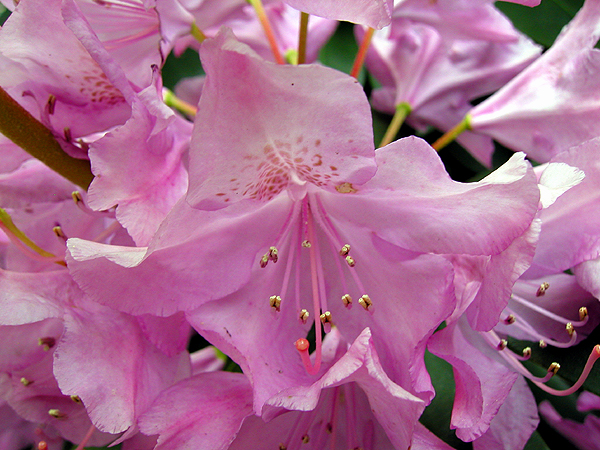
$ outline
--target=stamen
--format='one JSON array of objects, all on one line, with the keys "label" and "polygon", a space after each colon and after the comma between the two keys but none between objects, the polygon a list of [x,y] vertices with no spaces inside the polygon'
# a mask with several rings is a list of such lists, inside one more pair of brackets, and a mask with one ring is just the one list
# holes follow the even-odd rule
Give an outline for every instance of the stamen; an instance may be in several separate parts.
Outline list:
[{"label": "stamen", "polygon": [[286,446],[282,443],[280,443],[279,446],[279,450],[287,450],[287,446]]},{"label": "stamen", "polygon": [[306,444],[309,443],[310,439],[309,435],[307,434],[306,434],[302,436],[302,443]]},{"label": "stamen", "polygon": [[272,260],[275,264],[278,260],[278,251],[276,247],[272,246],[271,246],[269,250],[268,256],[270,260]]},{"label": "stamen", "polygon": [[82,401],[79,396],[75,395],[71,395],[70,397],[72,401],[74,401],[76,403],[81,404],[82,402]]},{"label": "stamen", "polygon": [[0,208],[0,228],[4,231],[14,245],[15,244],[25,254],[33,259],[48,262],[53,262],[66,267],[66,262],[52,253],[46,251],[37,245],[14,224],[10,215],[2,208]]},{"label": "stamen", "polygon": [[547,347],[547,343],[543,340],[540,340],[538,344],[540,348],[544,349],[545,348]]},{"label": "stamen", "polygon": [[544,296],[547,290],[550,286],[548,282],[542,282],[536,293],[536,297],[539,297]]},{"label": "stamen", "polygon": [[532,354],[532,349],[529,347],[525,347],[522,352],[522,356],[523,360],[529,360]]},{"label": "stamen", "polygon": [[311,242],[308,240],[304,240],[301,245],[302,245],[303,248],[310,248],[311,246]]},{"label": "stamen", "polygon": [[37,446],[37,449],[40,450],[48,450],[48,444],[44,441],[40,441]]},{"label": "stamen", "polygon": [[47,110],[49,115],[50,115],[54,114],[56,102],[56,98],[55,96],[51,94],[48,99],[47,104]]},{"label": "stamen", "polygon": [[367,311],[372,312],[372,302],[369,296],[365,294],[359,298],[358,303]]},{"label": "stamen", "polygon": [[86,446],[90,440],[94,433],[96,429],[94,425],[92,424],[90,428],[88,430],[86,434],[75,450],[84,450],[84,446]]},{"label": "stamen", "polygon": [[280,312],[281,301],[282,301],[281,297],[277,295],[274,295],[270,297],[269,302],[270,305],[275,311]]},{"label": "stamen", "polygon": [[[572,322],[574,326],[581,326],[585,324],[585,322],[575,322],[553,313],[533,303],[532,303],[521,297],[513,294],[511,297],[511,299],[543,315],[560,323],[567,324],[568,322]],[[581,318],[581,311],[580,316]]]},{"label": "stamen", "polygon": [[579,317],[580,321],[584,324],[588,322],[589,316],[588,311],[586,307],[581,307],[579,310]]},{"label": "stamen", "polygon": [[71,127],[65,127],[63,130],[63,134],[66,142],[71,143],[72,141],[72,134],[70,128]]},{"label": "stamen", "polygon": [[260,258],[259,264],[261,268],[265,268],[267,265],[269,261],[269,254],[267,253]]},{"label": "stamen", "polygon": [[339,252],[340,256],[344,256],[344,257],[348,255],[350,251],[351,247],[349,244],[345,244],[341,249]]},{"label": "stamen", "polygon": [[350,309],[352,306],[352,297],[348,294],[346,294],[342,296],[342,301],[346,307],[346,308]]},{"label": "stamen", "polygon": [[566,396],[571,394],[575,392],[582,386],[590,372],[596,360],[600,358],[600,345],[595,345],[589,357],[583,370],[581,375],[575,384],[571,387],[565,390],[556,390],[534,380],[531,381],[545,391],[553,395],[560,396]]},{"label": "stamen", "polygon": [[299,317],[302,323],[305,324],[306,324],[310,314],[309,313],[306,309],[302,309],[300,312]]},{"label": "stamen", "polygon": [[326,311],[326,312],[320,315],[320,320],[324,327],[326,333],[329,333],[331,330],[332,320],[331,313],[330,311]]},{"label": "stamen", "polygon": [[352,257],[348,255],[345,259],[349,267],[354,267],[355,265],[355,261]]},{"label": "stamen", "polygon": [[497,350],[501,351],[505,349],[506,348],[508,344],[507,340],[503,339],[501,339],[497,346]]},{"label": "stamen", "polygon": [[572,323],[570,322],[566,324],[566,330],[570,337],[573,337],[574,334],[576,334],[576,331],[575,331]]},{"label": "stamen", "polygon": [[516,319],[514,315],[513,314],[509,314],[504,320],[504,323],[508,325],[515,323]]},{"label": "stamen", "polygon": [[31,381],[24,377],[23,376],[20,380],[21,384],[26,387],[33,383],[33,381]]},{"label": "stamen", "polygon": [[547,371],[552,373],[555,376],[560,368],[560,364],[553,362],[553,364],[552,362],[547,370]]},{"label": "stamen", "polygon": [[53,226],[53,231],[57,237],[63,241],[65,241],[68,239],[66,235],[63,231],[61,227],[62,226],[55,226],[54,228]]},{"label": "stamen", "polygon": [[48,351],[52,348],[53,348],[56,342],[56,341],[54,337],[43,337],[38,339],[38,345],[42,346],[44,351]]},{"label": "stamen", "polygon": [[50,409],[48,412],[49,415],[57,419],[63,419],[67,417],[67,415],[59,410],[60,409]]}]

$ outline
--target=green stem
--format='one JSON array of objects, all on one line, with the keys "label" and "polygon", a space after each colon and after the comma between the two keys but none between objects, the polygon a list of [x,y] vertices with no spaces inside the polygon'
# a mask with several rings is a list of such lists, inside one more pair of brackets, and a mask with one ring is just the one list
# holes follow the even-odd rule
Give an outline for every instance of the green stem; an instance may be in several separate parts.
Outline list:
[{"label": "green stem", "polygon": [[175,95],[172,91],[166,88],[163,88],[163,100],[166,105],[179,111],[185,114],[191,118],[195,116],[197,112],[197,108],[191,104],[182,100]]},{"label": "green stem", "polygon": [[0,87],[0,132],[9,139],[31,155],[70,181],[87,190],[93,178],[89,160],[76,159],[65,153],[50,131],[12,98],[4,89]]},{"label": "green stem", "polygon": [[394,115],[379,146],[382,147],[392,142],[395,138],[403,123],[406,118],[410,113],[412,109],[410,105],[406,102],[402,102],[396,106],[395,114]]},{"label": "green stem", "polygon": [[439,151],[447,145],[453,141],[463,132],[471,129],[471,117],[468,113],[463,120],[433,143],[432,146],[436,151]]},{"label": "green stem", "polygon": [[299,39],[298,50],[298,55],[297,64],[304,64],[306,59],[306,49],[308,28],[309,14],[301,12],[300,19]]}]

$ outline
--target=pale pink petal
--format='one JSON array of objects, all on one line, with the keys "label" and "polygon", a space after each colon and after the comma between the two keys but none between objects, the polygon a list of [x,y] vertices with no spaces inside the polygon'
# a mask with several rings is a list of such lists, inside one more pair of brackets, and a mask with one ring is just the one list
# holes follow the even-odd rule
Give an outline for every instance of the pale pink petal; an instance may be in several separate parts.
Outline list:
[{"label": "pale pink petal", "polygon": [[325,18],[346,21],[368,26],[372,28],[379,29],[389,25],[391,17],[391,11],[393,4],[393,0],[283,0],[288,4],[298,10]]},{"label": "pale pink petal", "polygon": [[[215,38],[204,42],[201,53],[207,77],[201,98],[190,150],[190,188],[187,199],[193,206],[205,209],[217,209],[246,198],[251,198],[265,201],[287,189],[302,192],[309,183],[331,190],[344,183],[363,183],[374,174],[373,142],[369,107],[361,86],[352,78],[325,67],[308,65],[296,66],[281,66],[265,62],[246,46],[236,41],[230,32],[223,32]],[[345,105],[333,115],[331,105]],[[230,123],[244,124],[231,129]],[[248,81],[243,84],[239,83],[240,77]]]}]

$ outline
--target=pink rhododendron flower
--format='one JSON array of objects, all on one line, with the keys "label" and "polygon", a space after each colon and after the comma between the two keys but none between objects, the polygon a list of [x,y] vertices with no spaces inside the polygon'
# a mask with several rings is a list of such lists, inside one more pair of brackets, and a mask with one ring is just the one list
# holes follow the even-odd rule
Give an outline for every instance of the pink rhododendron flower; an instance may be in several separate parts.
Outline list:
[{"label": "pink rhododendron flower", "polygon": [[570,419],[563,418],[556,410],[548,400],[541,402],[539,407],[542,417],[548,422],[561,434],[574,444],[579,450],[598,450],[600,441],[600,418],[591,414],[586,416],[584,423],[580,423]]},{"label": "pink rhododendron flower", "polygon": [[[461,23],[460,31],[443,28],[454,10],[439,10],[440,20],[429,24],[426,17],[406,18],[403,11],[410,6],[403,2],[396,7],[392,25],[388,31],[375,34],[366,59],[366,66],[383,85],[372,93],[375,107],[391,114],[401,105],[409,111],[409,123],[421,128],[431,124],[446,132],[454,125],[472,108],[470,101],[495,91],[535,59],[540,54],[540,48],[522,35],[513,30],[509,38],[497,42],[486,36],[460,34],[479,25],[471,20]],[[459,136],[458,140],[486,165],[490,167],[493,148],[491,140],[473,133],[466,133]],[[496,11],[498,18],[495,22],[506,22],[506,18]],[[495,23],[486,25],[485,30],[497,28]]]},{"label": "pink rhododendron flower", "polygon": [[294,8],[301,11],[318,16],[330,19],[341,20],[363,25],[376,29],[380,29],[390,24],[391,10],[393,6],[393,0],[285,0],[285,2]]},{"label": "pink rhododendron flower", "polygon": [[594,48],[600,34],[600,3],[595,0],[587,0],[580,11],[547,52],[491,97],[471,110],[468,117],[470,129],[490,136],[512,149],[526,152],[530,157],[540,162],[547,162],[555,155],[600,134],[599,119],[600,111],[598,66],[600,59],[600,51]]}]

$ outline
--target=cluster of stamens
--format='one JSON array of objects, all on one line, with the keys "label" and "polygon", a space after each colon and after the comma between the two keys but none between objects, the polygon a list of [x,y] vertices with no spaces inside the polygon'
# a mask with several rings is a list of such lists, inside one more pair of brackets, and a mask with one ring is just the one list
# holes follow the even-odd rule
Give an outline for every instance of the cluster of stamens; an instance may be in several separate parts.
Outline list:
[{"label": "cluster of stamens", "polygon": [[[576,391],[583,384],[596,360],[600,357],[600,345],[596,345],[593,349],[579,379],[571,388],[561,391],[548,387],[545,383],[557,373],[561,365],[555,362],[550,364],[544,377],[535,377],[522,365],[521,361],[526,361],[531,357],[532,351],[530,347],[523,348],[522,355],[516,354],[509,349],[507,339],[501,339],[494,331],[482,333],[489,344],[495,347],[503,358],[519,373],[547,392],[560,396],[568,395]],[[509,313],[503,320],[504,325],[517,326],[531,335],[539,338],[538,344],[540,348],[544,348],[548,345],[565,348],[575,344],[577,337],[576,327],[580,327],[586,324],[590,318],[586,307],[579,308],[579,321],[570,321],[526,300],[514,294],[511,299],[522,305],[526,306],[542,315],[565,325],[566,332],[570,339],[566,342],[561,342],[542,336],[530,325],[513,313]],[[535,296],[540,297],[544,296],[550,287],[549,282],[542,282],[537,290]]]},{"label": "cluster of stamens", "polygon": [[[306,324],[311,314],[308,309],[301,307],[300,296],[300,259],[305,251],[309,261],[314,325],[315,329],[316,345],[315,364],[311,364],[308,354],[308,347],[296,345],[306,368],[309,373],[315,373],[319,370],[322,338],[321,326],[327,334],[334,323],[333,316],[327,305],[327,298],[321,249],[321,242],[317,239],[316,224],[326,237],[333,250],[338,254],[334,259],[338,269],[343,289],[348,290],[342,266],[338,261],[341,256],[348,269],[357,288],[364,292],[363,286],[354,270],[357,263],[351,253],[351,245],[342,242],[335,228],[323,210],[317,197],[309,195],[302,201],[296,203],[274,244],[259,258],[259,266],[264,269],[271,263],[276,263],[282,259],[279,249],[286,249],[282,257],[286,260],[281,291],[269,297],[269,305],[274,313],[280,313],[288,295],[290,279],[294,284],[292,270],[296,271],[294,294],[298,319],[302,324]],[[372,313],[373,303],[369,295],[363,293],[357,302],[367,311]],[[340,297],[345,309],[351,309],[353,300],[348,292]],[[301,355],[306,352],[306,357]]]}]

